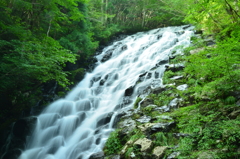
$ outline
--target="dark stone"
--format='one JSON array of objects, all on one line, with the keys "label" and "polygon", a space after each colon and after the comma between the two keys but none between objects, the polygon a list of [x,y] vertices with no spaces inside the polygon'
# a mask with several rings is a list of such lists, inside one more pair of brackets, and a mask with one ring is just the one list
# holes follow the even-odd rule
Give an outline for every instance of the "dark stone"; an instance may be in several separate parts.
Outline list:
[{"label": "dark stone", "polygon": [[154,94],[160,94],[162,92],[167,90],[166,87],[159,87],[152,90],[153,95]]},{"label": "dark stone", "polygon": [[156,65],[157,67],[161,65],[163,65],[169,63],[169,59],[168,58],[161,61],[159,61]]},{"label": "dark stone", "polygon": [[98,152],[93,154],[92,154],[89,159],[104,159],[104,152]]},{"label": "dark stone", "polygon": [[158,35],[157,38],[158,40],[162,38],[162,35]]},{"label": "dark stone", "polygon": [[184,28],[182,29],[186,29],[192,26],[193,25],[187,25],[182,27]]},{"label": "dark stone", "polygon": [[101,60],[101,62],[104,62],[111,58],[112,54],[114,49],[110,49],[112,50],[108,50]]},{"label": "dark stone", "polygon": [[130,86],[130,87],[126,89],[124,95],[127,96],[131,96],[133,94],[134,90],[134,86]]},{"label": "dark stone", "polygon": [[128,96],[124,96],[126,97],[123,97],[122,102],[121,100],[120,104],[116,105],[114,109],[114,111],[116,111],[120,109],[125,107],[131,103],[132,103],[132,99]]},{"label": "dark stone", "polygon": [[174,122],[171,122],[167,123],[158,123],[153,126],[150,128],[150,132],[151,134],[157,132],[167,132],[171,129],[176,126],[176,123]]},{"label": "dark stone", "polygon": [[166,71],[172,70],[170,71],[174,72],[177,72],[182,70],[186,67],[182,64],[171,64],[169,65],[165,65],[166,69]]},{"label": "dark stone", "polygon": [[102,79],[99,84],[100,86],[105,85],[103,84],[107,81],[103,79]]},{"label": "dark stone", "polygon": [[107,80],[109,76],[110,75],[106,75],[103,79],[102,78],[99,84],[102,85],[100,86],[104,85]]},{"label": "dark stone", "polygon": [[110,113],[104,114],[101,119],[97,122],[97,127],[104,125],[110,122],[113,114],[115,113],[111,112]]},{"label": "dark stone", "polygon": [[122,52],[123,51],[127,50],[127,45],[125,45],[121,47]]}]

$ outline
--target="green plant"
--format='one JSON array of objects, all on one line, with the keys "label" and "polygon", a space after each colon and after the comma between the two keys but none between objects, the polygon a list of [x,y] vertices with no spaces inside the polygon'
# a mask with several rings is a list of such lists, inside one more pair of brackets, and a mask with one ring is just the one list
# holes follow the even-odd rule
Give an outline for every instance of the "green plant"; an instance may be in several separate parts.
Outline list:
[{"label": "green plant", "polygon": [[135,109],[139,107],[138,106],[139,102],[143,99],[139,97],[138,96],[134,103],[134,107]]},{"label": "green plant", "polygon": [[104,149],[104,153],[107,155],[117,154],[121,149],[123,146],[120,140],[118,133],[118,131],[113,131],[110,135],[105,145]]}]

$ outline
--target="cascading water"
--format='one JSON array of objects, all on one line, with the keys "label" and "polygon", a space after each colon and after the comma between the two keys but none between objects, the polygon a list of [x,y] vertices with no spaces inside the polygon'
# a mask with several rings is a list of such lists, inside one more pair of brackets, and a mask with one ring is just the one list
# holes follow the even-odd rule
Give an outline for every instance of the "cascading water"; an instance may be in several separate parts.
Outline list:
[{"label": "cascading water", "polygon": [[102,53],[97,56],[98,62],[96,67],[93,72],[87,73],[84,79],[63,99],[58,100],[50,105],[38,116],[38,120],[34,132],[26,146],[26,150],[23,151],[19,159],[88,159],[91,154],[101,151],[108,137],[110,132],[114,130],[114,126],[117,113],[120,110],[126,110],[132,107],[134,101],[140,93],[143,94],[143,90],[148,87],[160,87],[162,84],[162,76],[169,58],[173,54],[179,54],[181,51],[179,46],[188,46],[190,43],[190,38],[193,34],[193,27],[187,26],[181,26],[179,27],[171,27],[159,29],[155,29],[144,33],[143,32],[132,35],[105,48]]}]

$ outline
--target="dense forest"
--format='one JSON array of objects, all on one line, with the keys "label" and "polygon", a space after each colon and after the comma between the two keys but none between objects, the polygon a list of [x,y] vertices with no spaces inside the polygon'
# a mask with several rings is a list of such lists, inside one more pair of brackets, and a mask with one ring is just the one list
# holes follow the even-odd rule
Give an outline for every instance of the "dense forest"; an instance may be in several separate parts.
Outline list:
[{"label": "dense forest", "polygon": [[46,0],[1,0],[0,45],[1,49],[0,54],[1,65],[0,69],[1,75],[0,80],[1,84],[0,89],[1,98],[0,96],[1,109],[0,116],[2,128],[22,116],[29,114],[30,108],[40,101],[46,105],[47,101],[42,100],[44,95],[48,91],[44,86],[57,82],[60,87],[57,93],[61,96],[66,88],[79,81],[83,75],[85,70],[94,60],[91,59],[96,50],[100,44],[106,44],[116,33],[131,33],[144,30],[171,25],[177,25],[182,24],[181,20],[182,16],[176,17],[170,12],[168,12],[163,2],[155,0],[151,1],[142,1],[138,0],[134,1],[107,1],[93,0],[89,1],[83,0],[70,0],[66,1],[60,0],[54,0],[50,1]]},{"label": "dense forest", "polygon": [[[228,116],[221,114],[215,114],[208,118],[207,110],[214,112],[221,109],[223,112],[228,114],[234,111],[239,111],[240,73],[240,46],[239,42],[240,38],[240,4],[239,0],[136,0],[0,0],[0,53],[0,103],[1,107],[0,116],[1,125],[0,130],[5,129],[13,122],[20,118],[30,114],[31,107],[35,106],[41,100],[44,107],[49,100],[44,100],[48,85],[53,83],[57,84],[58,89],[54,92],[60,96],[83,77],[84,73],[88,66],[94,63],[93,55],[100,45],[105,45],[118,34],[128,34],[160,27],[173,26],[185,24],[191,24],[206,37],[210,35],[216,40],[216,47],[208,47],[198,54],[194,54],[185,58],[188,63],[185,71],[186,79],[192,87],[187,93],[192,94],[189,105],[194,105],[194,109],[199,109],[204,105],[206,108],[203,114],[199,113],[198,120],[209,120],[214,121],[218,118],[222,117],[224,121],[224,125],[217,124],[217,130],[221,127],[228,128],[227,126],[232,124],[231,130],[233,134],[231,139],[226,139],[227,144],[235,146],[228,148],[235,151],[240,145],[236,143],[240,135],[234,127],[239,127],[239,117],[232,121],[227,120]],[[204,40],[194,38],[194,44],[190,49],[205,47]],[[212,147],[208,145],[202,145],[202,147],[191,146],[191,150],[200,149],[211,149]],[[195,139],[191,139],[184,141],[189,143],[200,138],[198,135]],[[206,135],[210,129],[202,129]],[[193,124],[189,126],[192,126],[198,122],[192,119]],[[211,144],[217,147],[222,147],[224,146]],[[184,118],[185,122],[190,119]],[[201,138],[201,143],[205,140]]]}]

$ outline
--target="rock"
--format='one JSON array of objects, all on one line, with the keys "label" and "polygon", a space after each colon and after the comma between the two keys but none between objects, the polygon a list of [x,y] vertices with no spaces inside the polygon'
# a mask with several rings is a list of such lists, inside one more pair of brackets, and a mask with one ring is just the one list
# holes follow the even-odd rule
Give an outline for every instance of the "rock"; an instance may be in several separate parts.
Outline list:
[{"label": "rock", "polygon": [[143,132],[144,132],[148,129],[154,125],[156,124],[154,123],[145,123],[147,124],[139,125],[138,128]]},{"label": "rock", "polygon": [[213,157],[212,152],[203,152],[199,154],[197,159],[214,159],[214,155]]},{"label": "rock", "polygon": [[150,140],[146,138],[142,138],[144,139],[139,139],[133,144],[141,147],[141,152],[149,152],[151,149],[153,145],[153,142]]},{"label": "rock", "polygon": [[180,152],[174,152],[168,156],[167,159],[176,159],[180,154]]},{"label": "rock", "polygon": [[170,71],[169,70],[173,72],[176,72],[184,69],[185,68],[184,64],[178,63],[180,64],[175,64],[165,65],[166,69],[166,71]]},{"label": "rock", "polygon": [[130,87],[126,89],[124,95],[127,96],[131,96],[133,94],[134,90],[134,86],[130,86]]},{"label": "rock", "polygon": [[182,76],[175,76],[169,79],[174,80],[182,79],[184,77]]},{"label": "rock", "polygon": [[124,136],[125,135],[129,134],[129,132],[130,132],[136,128],[136,122],[130,118],[126,119],[120,122],[118,126],[118,128],[122,129],[120,132],[120,134]]},{"label": "rock", "polygon": [[156,64],[157,67],[161,65],[163,65],[169,63],[169,59],[168,58],[163,60],[162,60]]},{"label": "rock", "polygon": [[157,88],[152,90],[153,95],[154,94],[158,94],[164,91],[166,91],[166,87],[164,86]]},{"label": "rock", "polygon": [[123,45],[121,48],[122,51],[128,50],[126,49],[128,48],[127,45]]},{"label": "rock", "polygon": [[145,98],[141,103],[142,104],[140,104],[142,108],[153,104],[154,101],[153,100],[149,98]]},{"label": "rock", "polygon": [[174,122],[170,122],[166,123],[158,123],[152,126],[150,130],[152,132],[150,133],[159,132],[168,132],[171,128],[175,127],[176,123]]},{"label": "rock", "polygon": [[101,62],[104,62],[111,58],[112,54],[114,50],[115,49],[110,49],[112,50],[108,50],[101,60]]},{"label": "rock", "polygon": [[165,105],[165,106],[158,107],[154,109],[155,111],[164,112],[169,112],[170,111],[170,107],[169,107]]},{"label": "rock", "polygon": [[178,107],[179,103],[183,100],[180,98],[176,98],[174,99],[170,102],[168,106],[171,108],[175,108],[174,109]]},{"label": "rock", "polygon": [[97,123],[97,126],[95,127],[98,127],[106,124],[109,123],[114,113],[113,112],[109,112],[111,113],[104,114],[101,118]]},{"label": "rock", "polygon": [[128,146],[133,144],[133,141],[131,140],[129,140],[125,145],[121,151],[120,154],[123,155],[125,154],[128,147]]},{"label": "rock", "polygon": [[189,134],[179,133],[173,133],[174,137],[176,137],[178,140],[180,137],[184,137],[191,136]]},{"label": "rock", "polygon": [[187,89],[188,87],[188,85],[186,84],[181,85],[177,86],[177,89],[181,91],[183,91]]},{"label": "rock", "polygon": [[147,123],[151,121],[151,117],[147,116],[142,116],[138,119],[137,120],[138,122],[143,123]]},{"label": "rock", "polygon": [[153,151],[154,159],[161,159],[163,156],[168,147],[166,146],[157,146],[159,147],[155,147]]},{"label": "rock", "polygon": [[93,154],[92,154],[89,159],[104,159],[104,152],[98,152]]},{"label": "rock", "polygon": [[173,120],[170,116],[164,115],[158,117],[165,120]]}]

